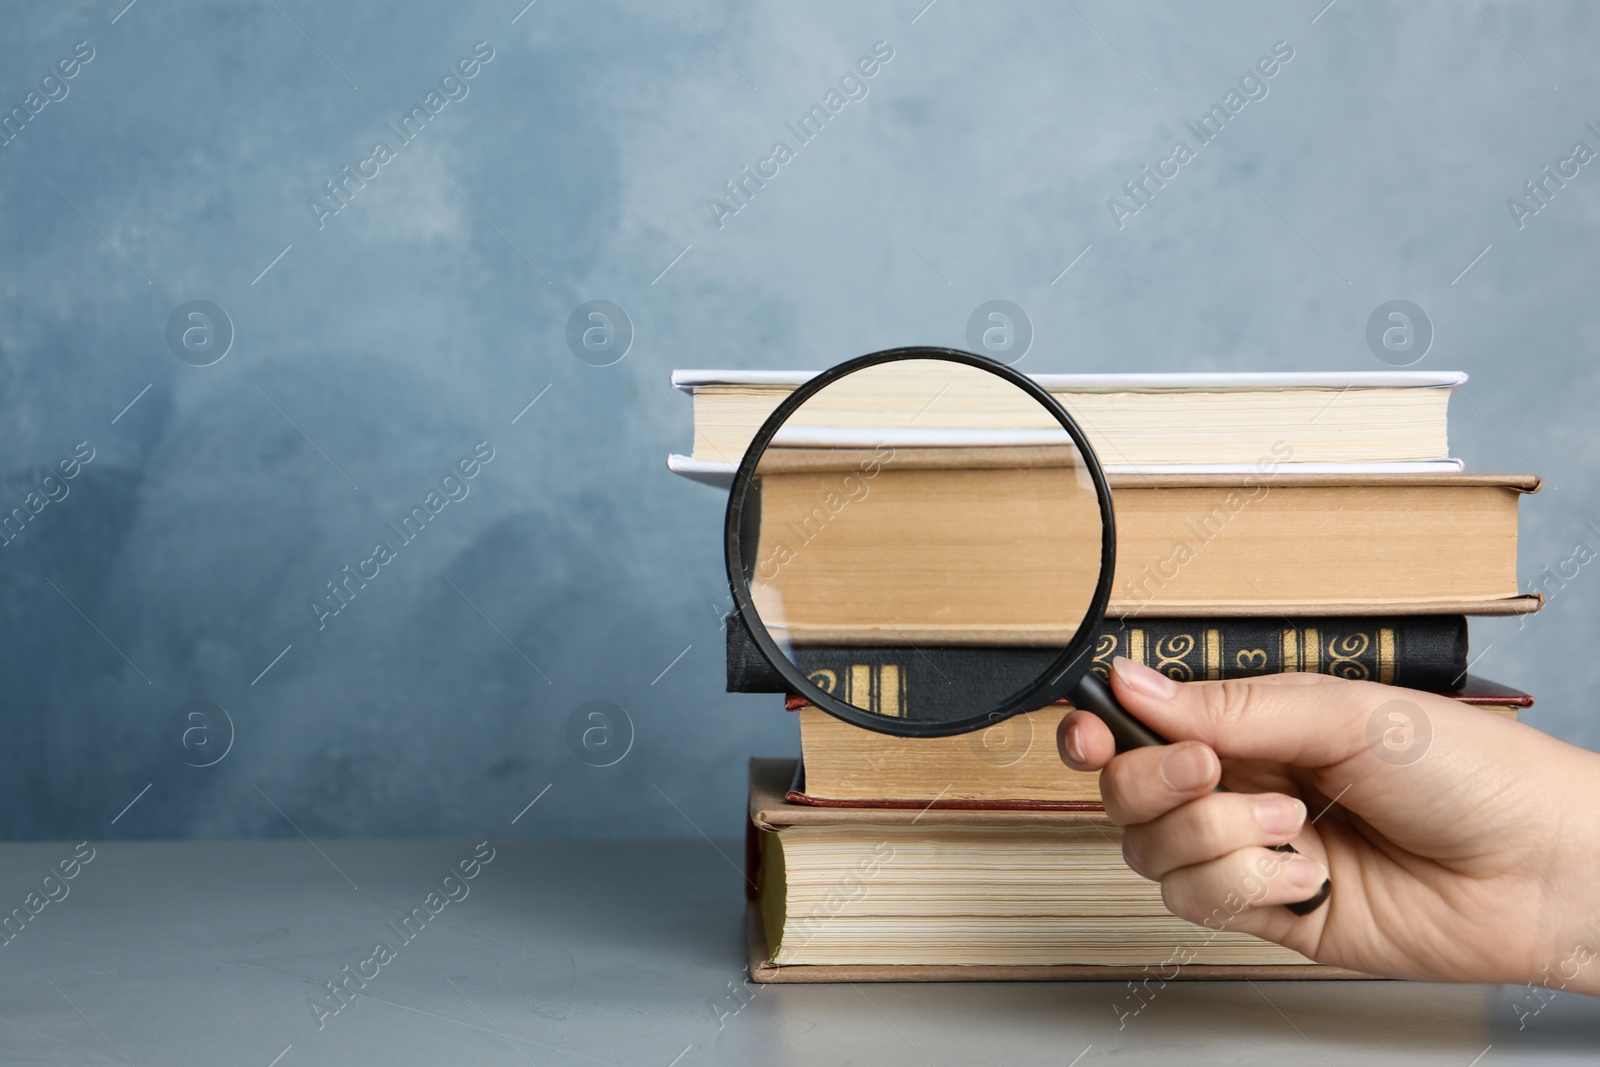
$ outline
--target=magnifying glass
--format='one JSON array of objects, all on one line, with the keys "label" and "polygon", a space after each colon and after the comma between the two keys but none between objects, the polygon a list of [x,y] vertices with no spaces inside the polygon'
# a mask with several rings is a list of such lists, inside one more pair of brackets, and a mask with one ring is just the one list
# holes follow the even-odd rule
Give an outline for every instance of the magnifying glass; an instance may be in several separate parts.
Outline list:
[{"label": "magnifying glass", "polygon": [[[850,359],[810,379],[785,399],[759,428],[736,470],[726,513],[725,550],[731,593],[755,643],[793,692],[840,719],[880,732],[917,738],[977,731],[1063,698],[1105,721],[1120,751],[1167,742],[1121,707],[1106,684],[1089,670],[1115,572],[1116,535],[1110,486],[1087,437],[1058,401],[1032,379],[991,359],[951,349],[911,346]],[[1317,896],[1289,908],[1303,916],[1324,903],[1332,887],[1326,882]]]}]

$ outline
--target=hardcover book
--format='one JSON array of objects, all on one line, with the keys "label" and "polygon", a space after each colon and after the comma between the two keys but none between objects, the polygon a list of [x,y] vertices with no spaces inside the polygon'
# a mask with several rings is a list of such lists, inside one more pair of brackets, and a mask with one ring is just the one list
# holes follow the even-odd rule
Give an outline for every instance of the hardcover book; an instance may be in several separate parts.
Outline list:
[{"label": "hardcover book", "polygon": [[[1307,475],[1282,471],[1257,477],[1178,475],[1111,476],[1118,553],[1107,615],[1163,617],[1414,614],[1513,614],[1537,609],[1540,599],[1519,592],[1516,570],[1518,500],[1540,484],[1533,475]],[[858,467],[852,453],[797,456],[791,466],[769,449],[760,486],[761,522],[757,574],[782,570],[786,628],[797,645],[887,644],[1062,645],[1083,614],[1101,564],[1097,553],[1061,556],[1052,537],[1012,546],[1003,582],[995,572],[965,583],[964,552],[1003,530],[1055,526],[1084,544],[1098,545],[1100,518],[1091,497],[1072,490],[1077,473],[1071,466],[972,465],[971,450],[953,450],[948,460],[930,450],[905,449],[879,464],[870,481],[842,476]],[[893,576],[915,569],[938,577],[937,588],[907,587]],[[858,564],[876,555],[897,561],[881,581]],[[850,497],[869,493],[875,507],[850,511]],[[1063,596],[1038,596],[1041,581]]]},{"label": "hardcover book", "polygon": [[[1336,463],[1416,461],[1447,463],[1446,410],[1451,393],[1467,380],[1463,372],[1403,372],[1339,373],[1055,374],[1033,376],[1081,423],[1104,462],[1120,465],[1252,464],[1286,446],[1297,462]],[[742,455],[760,424],[787,395],[813,375],[811,371],[674,370],[671,383],[692,396],[694,436],[692,460],[732,464]],[[828,405],[816,409],[815,418],[837,428],[876,426],[887,405],[879,375],[869,396],[855,396],[848,389],[832,391]],[[1025,401],[997,394],[984,409],[921,417],[919,427],[1019,426],[1039,413]],[[918,388],[915,368],[906,368],[908,390]]]},{"label": "hardcover book", "polygon": [[1159,887],[1130,871],[1120,856],[1120,830],[1099,812],[828,809],[787,803],[782,792],[794,769],[792,760],[752,760],[748,839],[751,979],[760,982],[1043,980],[1365,977],[1352,972],[1316,965],[1291,950],[1230,930],[1225,912],[1200,926],[1171,915],[1162,904]]},{"label": "hardcover book", "polygon": [[[1162,671],[1178,681],[1229,679],[1288,672],[1321,673],[1436,692],[1458,688],[1468,672],[1468,629],[1464,615],[1370,616],[1298,618],[1135,618],[1106,620],[1095,642],[1092,671],[1107,679],[1112,658],[1123,656]],[[852,702],[879,677],[879,692],[896,700],[935,682],[943,686],[1000,671],[1006,677],[1038,676],[1056,656],[1055,650],[1024,647],[918,645],[914,654],[905,646],[795,646],[792,659],[812,681]],[[740,614],[733,612],[726,619],[727,683],[728,692],[785,693],[790,688],[755,644]],[[885,669],[894,676],[895,685],[880,685]]]},{"label": "hardcover book", "polygon": [[[1070,770],[1062,764],[1056,749],[1056,727],[1072,707],[1066,701],[1008,718],[979,732],[938,738],[908,738],[875,732],[836,718],[797,697],[790,697],[788,707],[799,716],[803,772],[787,789],[787,798],[797,804],[929,808],[1041,807],[1062,810],[1100,810],[1098,775]],[[1469,675],[1458,690],[1448,695],[1475,710],[1514,718],[1534,702],[1528,693]]]}]

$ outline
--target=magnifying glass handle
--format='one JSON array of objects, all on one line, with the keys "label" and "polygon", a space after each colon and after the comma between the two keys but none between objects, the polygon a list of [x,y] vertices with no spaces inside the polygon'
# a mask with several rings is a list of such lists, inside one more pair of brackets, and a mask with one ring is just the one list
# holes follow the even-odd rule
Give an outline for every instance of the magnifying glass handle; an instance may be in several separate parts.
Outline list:
[{"label": "magnifying glass handle", "polygon": [[[1098,716],[1111,732],[1119,753],[1136,748],[1170,743],[1146,726],[1120,705],[1107,684],[1091,672],[1086,672],[1068,696],[1074,706]],[[1325,880],[1318,892],[1308,900],[1284,905],[1293,913],[1300,916],[1310,915],[1327,900],[1331,893],[1331,880]],[[1298,853],[1290,843],[1270,847],[1282,853]],[[1219,784],[1217,791],[1228,791]]]},{"label": "magnifying glass handle", "polygon": [[1092,672],[1086,672],[1067,697],[1076,708],[1093,713],[1106,725],[1112,734],[1119,753],[1136,748],[1169,744],[1167,740],[1146,726],[1120,705],[1108,685]]}]

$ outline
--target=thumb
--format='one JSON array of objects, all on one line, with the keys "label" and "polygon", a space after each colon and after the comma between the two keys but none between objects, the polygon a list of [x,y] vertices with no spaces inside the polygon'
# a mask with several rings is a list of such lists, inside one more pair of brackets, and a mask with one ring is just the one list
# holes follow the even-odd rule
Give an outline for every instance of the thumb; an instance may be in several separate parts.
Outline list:
[{"label": "thumb", "polygon": [[1325,767],[1348,760],[1384,758],[1372,745],[1395,744],[1415,735],[1418,726],[1427,733],[1429,714],[1422,705],[1442,698],[1380,685],[1306,673],[1292,673],[1237,680],[1179,683],[1144,665],[1118,657],[1111,672],[1113,690],[1125,708],[1169,740],[1200,740],[1225,758],[1268,761],[1305,767]]}]

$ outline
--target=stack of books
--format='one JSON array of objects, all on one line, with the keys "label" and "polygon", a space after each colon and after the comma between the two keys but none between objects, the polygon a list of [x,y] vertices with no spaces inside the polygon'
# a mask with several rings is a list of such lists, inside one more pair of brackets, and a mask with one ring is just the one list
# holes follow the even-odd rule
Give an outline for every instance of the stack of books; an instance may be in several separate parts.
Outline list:
[{"label": "stack of books", "polygon": [[[1447,450],[1446,406],[1463,373],[1388,372],[1367,374],[1040,375],[1035,378],[1075,415],[1108,472],[1116,512],[1118,555],[1109,614],[1095,645],[1094,671],[1106,675],[1112,657],[1124,655],[1186,682],[1305,670],[1448,694],[1485,712],[1513,716],[1533,702],[1525,693],[1469,675],[1467,616],[1534,612],[1542,599],[1519,591],[1516,573],[1517,501],[1539,487],[1535,476],[1467,474]],[[834,718],[792,694],[783,705],[799,719],[801,760],[754,760],[750,779],[751,976],[758,981],[950,980],[1040,978],[1347,976],[1248,935],[1191,924],[1165,911],[1158,888],[1122,864],[1119,831],[1103,814],[1096,776],[1069,771],[1057,757],[1054,737],[1065,703],[1025,713],[974,734],[920,740],[876,733]],[[672,380],[693,399],[694,449],[667,462],[680,475],[724,488],[761,421],[810,373],[679,371]],[[843,646],[808,650],[808,663],[879,692],[885,671],[912,688],[921,669],[959,675],[983,664]],[[729,691],[784,694],[784,679],[762,658],[741,618],[727,618]],[[932,657],[1023,655],[1001,649],[951,649]],[[782,488],[763,486],[763,507],[781,507]],[[961,612],[983,618],[983,590]]]}]

